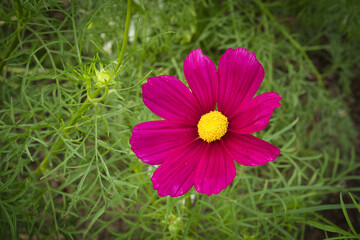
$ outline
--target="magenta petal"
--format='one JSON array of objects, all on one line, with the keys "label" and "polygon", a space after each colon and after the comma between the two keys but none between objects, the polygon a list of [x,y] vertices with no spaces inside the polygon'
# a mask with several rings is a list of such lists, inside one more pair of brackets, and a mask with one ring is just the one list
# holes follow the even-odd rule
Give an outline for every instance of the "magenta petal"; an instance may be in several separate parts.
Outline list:
[{"label": "magenta petal", "polygon": [[196,175],[196,169],[200,159],[201,155],[204,151],[206,144],[204,141],[198,139],[195,141],[173,153],[165,162],[156,169],[153,176],[152,175],[153,188],[157,190],[160,196],[164,196],[169,195],[173,197],[181,196],[182,195],[189,191],[194,184],[194,180]]},{"label": "magenta petal", "polygon": [[143,100],[145,105],[154,113],[163,118],[167,120],[187,121],[196,125],[201,115],[198,104],[195,98],[187,87],[179,80],[174,77],[170,76],[162,75],[163,76],[149,78],[147,83],[142,86],[143,94]]},{"label": "magenta petal", "polygon": [[237,111],[233,115],[230,122],[230,131],[241,134],[248,134],[256,132],[264,129],[268,123],[272,114],[273,114],[273,109],[281,106],[282,105],[278,102],[283,98],[276,93],[270,92],[259,95],[248,102],[241,105]]},{"label": "magenta petal", "polygon": [[270,161],[274,161],[281,151],[275,146],[265,141],[251,135],[245,134],[237,134],[228,132],[223,139],[224,145],[229,153],[233,156],[235,161],[240,164],[246,166],[253,166],[264,165]]},{"label": "magenta petal", "polygon": [[247,49],[242,48],[232,49],[230,47],[220,59],[218,68],[219,80],[218,103],[218,109],[229,118],[242,102],[247,102],[252,99],[259,87],[264,77],[264,70],[262,66],[258,61],[253,51],[249,53]]},{"label": "magenta petal", "polygon": [[136,155],[144,162],[146,163],[155,165],[163,163],[177,148],[185,145],[195,140],[198,136],[196,127],[190,127],[178,122],[169,121],[165,120],[159,121],[153,121],[141,123],[135,126],[132,132],[132,136],[129,141],[132,146],[131,148]]},{"label": "magenta petal", "polygon": [[222,141],[217,141],[207,144],[205,151],[204,150],[198,165],[196,173],[195,186],[196,190],[200,193],[204,193],[208,195],[217,194],[229,185],[233,180],[236,174],[235,165],[231,157],[222,145]]},{"label": "magenta petal", "polygon": [[201,108],[203,114],[214,110],[216,105],[217,92],[218,84],[218,80],[216,68],[215,64],[205,55],[203,55],[201,49],[198,49],[191,52],[187,57],[184,62],[183,69],[184,67],[184,74],[187,81],[191,90],[198,102]]}]

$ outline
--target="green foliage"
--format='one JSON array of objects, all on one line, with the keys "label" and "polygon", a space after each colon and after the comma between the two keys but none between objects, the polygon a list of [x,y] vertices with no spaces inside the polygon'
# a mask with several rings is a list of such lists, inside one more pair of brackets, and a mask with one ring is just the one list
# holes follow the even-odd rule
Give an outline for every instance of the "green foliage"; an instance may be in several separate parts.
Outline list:
[{"label": "green foliage", "polygon": [[[356,135],[345,101],[351,100],[350,84],[359,71],[359,5],[357,1],[291,1],[218,1],[214,0],[192,1],[133,0],[127,51],[121,51],[124,38],[127,6],[126,1],[37,1],[13,0],[0,3],[0,239],[270,239],[305,239],[315,228],[325,231],[323,238],[358,238],[359,231],[347,212],[359,209],[359,188],[349,184],[360,179],[358,172],[360,165],[356,158],[354,142]],[[132,152],[128,143],[133,127],[140,122],[159,119],[142,104],[140,84],[150,75],[173,75],[184,81],[182,62],[191,50],[199,48],[216,63],[227,48],[241,46],[255,52],[265,69],[265,79],[258,93],[271,91],[279,93],[283,97],[281,108],[276,109],[268,127],[256,135],[280,147],[282,152],[275,162],[253,168],[237,165],[237,175],[233,183],[219,194],[208,197],[193,190],[179,198],[159,197],[150,180],[155,167],[142,163]],[[323,215],[324,211],[341,210],[348,227],[344,229]],[[332,205],[325,200],[333,195],[340,196],[340,201]],[[351,203],[344,203],[343,196],[350,191]]]}]

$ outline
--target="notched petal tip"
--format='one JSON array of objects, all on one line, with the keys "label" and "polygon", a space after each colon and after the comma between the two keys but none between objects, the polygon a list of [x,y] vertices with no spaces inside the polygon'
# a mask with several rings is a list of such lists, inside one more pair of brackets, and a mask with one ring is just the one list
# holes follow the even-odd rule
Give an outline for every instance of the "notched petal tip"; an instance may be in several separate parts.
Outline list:
[{"label": "notched petal tip", "polygon": [[215,64],[205,55],[202,52],[200,48],[191,52],[186,58],[183,65],[184,73],[186,79],[192,92],[196,99],[200,107],[203,114],[215,109],[216,104],[218,83],[218,78]]},{"label": "notched petal tip", "polygon": [[242,103],[245,103],[251,100],[255,94],[263,80],[265,74],[262,66],[257,59],[255,53],[251,52],[244,48],[231,49],[230,48],[221,56],[218,69],[219,81],[218,104],[218,109],[228,115],[232,114]]},{"label": "notched petal tip", "polygon": [[181,196],[187,192],[193,187],[194,183],[194,179],[196,176],[196,169],[198,165],[198,160],[200,156],[203,152],[205,145],[201,140],[196,140],[184,147],[169,155],[165,162],[158,167],[154,173],[151,179],[153,183],[153,189],[157,190],[160,196],[165,196],[169,195],[173,197]]},{"label": "notched petal tip", "polygon": [[207,145],[208,147],[204,152],[202,156],[199,160],[199,165],[196,172],[196,177],[194,185],[196,190],[200,193],[205,194],[209,196],[213,194],[218,194],[230,184],[233,180],[236,174],[235,164],[231,157],[222,146],[222,141],[218,141]]},{"label": "notched petal tip", "polygon": [[264,129],[267,125],[273,113],[274,109],[281,106],[280,101],[282,98],[279,94],[272,92],[268,92],[260,95],[254,98],[248,102],[243,104],[232,114],[231,119],[231,125],[229,131],[240,134],[250,134]]},{"label": "notched petal tip", "polygon": [[164,162],[167,157],[173,153],[177,148],[185,146],[189,144],[197,138],[197,133],[195,129],[179,122],[163,120],[151,121],[141,123],[135,126],[129,141],[132,150],[136,155],[139,158],[144,162],[149,164],[156,165]]},{"label": "notched petal tip", "polygon": [[248,134],[240,134],[230,133],[224,140],[227,151],[231,154],[236,162],[242,165],[247,166],[254,166],[265,165],[270,161],[274,161],[280,153],[280,149],[279,149],[274,145],[270,143],[258,138]]},{"label": "notched petal tip", "polygon": [[154,113],[159,116],[167,120],[187,121],[195,124],[198,119],[199,111],[199,107],[194,97],[188,88],[178,79],[174,77],[165,75],[162,75],[157,77],[150,77],[147,83],[143,84],[142,88],[143,92],[142,96],[144,104]]}]

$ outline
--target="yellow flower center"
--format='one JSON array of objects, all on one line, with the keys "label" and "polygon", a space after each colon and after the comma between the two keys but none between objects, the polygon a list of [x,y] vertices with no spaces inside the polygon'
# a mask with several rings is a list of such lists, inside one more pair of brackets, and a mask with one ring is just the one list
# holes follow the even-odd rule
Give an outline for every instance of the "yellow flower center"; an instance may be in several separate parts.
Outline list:
[{"label": "yellow flower center", "polygon": [[197,125],[198,129],[198,133],[200,138],[207,142],[212,142],[216,140],[220,140],[226,133],[228,128],[228,122],[229,124],[227,117],[222,114],[221,112],[216,111],[212,111],[208,113],[201,116],[200,120]]}]

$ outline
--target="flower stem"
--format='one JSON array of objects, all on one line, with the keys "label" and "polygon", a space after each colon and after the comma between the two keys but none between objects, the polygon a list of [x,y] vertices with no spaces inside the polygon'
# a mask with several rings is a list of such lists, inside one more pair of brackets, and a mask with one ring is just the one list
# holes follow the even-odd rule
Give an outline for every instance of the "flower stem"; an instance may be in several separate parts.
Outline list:
[{"label": "flower stem", "polygon": [[[107,87],[105,94],[96,100],[96,96],[101,92],[101,88],[99,88],[92,93],[88,92],[88,97],[75,114],[70,121],[67,122],[63,128],[64,129],[61,134],[63,136],[59,136],[53,146],[37,168],[33,172],[34,176],[37,177],[44,173],[47,169],[49,165],[49,158],[57,152],[61,147],[63,143],[62,137],[67,137],[66,136],[73,128],[73,127],[84,112],[95,102],[102,100],[106,96],[108,92]],[[122,63],[124,56],[128,40],[128,35],[131,17],[131,0],[127,0],[127,12],[125,26],[123,41],[121,51],[117,63],[115,70],[116,74]]]},{"label": "flower stem", "polygon": [[[100,93],[101,89],[100,87],[99,89],[95,90],[85,101],[73,116],[71,120],[67,122],[64,126],[64,130],[61,132],[62,137],[66,137],[69,132],[73,129],[73,127],[81,116],[92,104],[92,99],[93,99]],[[52,148],[51,148],[49,152],[44,158],[38,167],[34,171],[33,173],[36,178],[46,171],[49,165],[49,157],[50,157],[56,153],[61,147],[63,143],[63,139],[59,136],[56,141]]]},{"label": "flower stem", "polygon": [[190,195],[186,197],[185,201],[185,205],[188,210],[188,217],[190,218],[192,210],[191,195]]},{"label": "flower stem", "polygon": [[127,3],[127,9],[125,26],[123,39],[121,51],[118,59],[117,64],[115,68],[115,73],[117,73],[122,63],[124,57],[126,46],[127,46],[129,29],[131,17],[131,6],[132,0],[128,0]]}]

